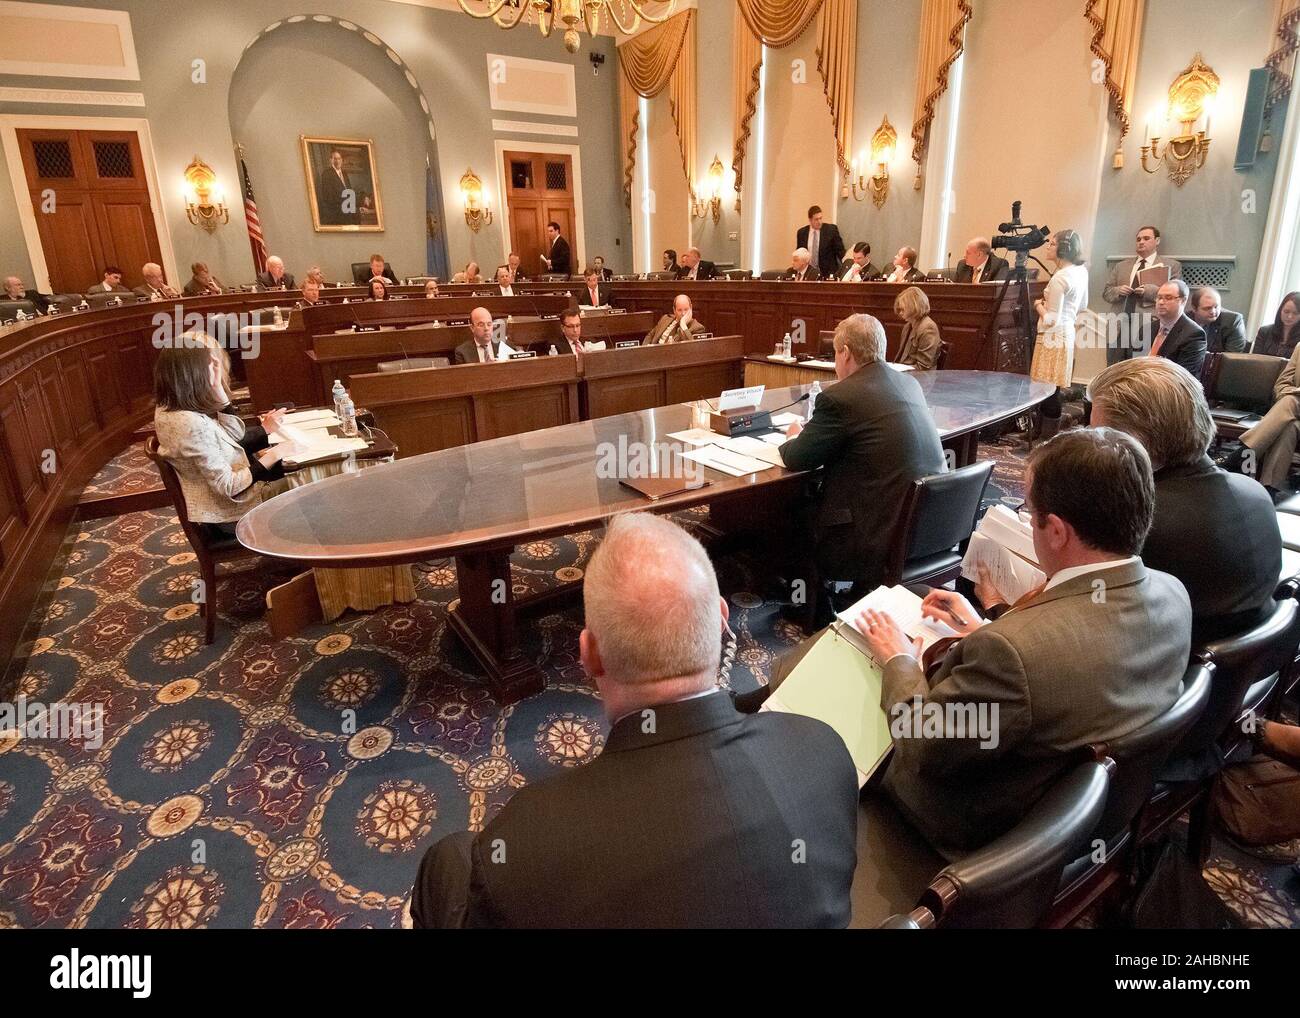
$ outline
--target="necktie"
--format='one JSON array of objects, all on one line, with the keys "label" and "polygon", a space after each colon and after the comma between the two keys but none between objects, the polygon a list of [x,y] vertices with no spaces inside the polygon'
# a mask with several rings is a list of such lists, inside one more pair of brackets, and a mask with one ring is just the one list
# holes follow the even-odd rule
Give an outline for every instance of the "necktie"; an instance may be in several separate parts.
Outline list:
[{"label": "necktie", "polygon": [[983,270],[983,264],[972,271],[972,282],[976,283],[980,282],[980,278]]},{"label": "necktie", "polygon": [[593,289],[589,291],[591,299],[589,303],[593,306],[599,306],[599,302],[597,292],[597,290]]},{"label": "necktie", "polygon": [[810,236],[810,246],[811,264],[819,264],[818,260],[819,238],[819,230],[812,230]]},{"label": "necktie", "polygon": [[1167,333],[1162,323],[1156,339],[1151,349],[1150,356],[1154,357],[1159,356],[1163,343],[1167,337]]},{"label": "necktie", "polygon": [[495,360],[491,344],[490,343],[480,347],[481,362],[485,363]]},{"label": "necktie", "polygon": [[1146,267],[1146,258],[1141,258],[1138,262],[1135,267],[1129,286],[1135,289],[1140,286],[1140,282],[1139,278],[1140,274]]}]

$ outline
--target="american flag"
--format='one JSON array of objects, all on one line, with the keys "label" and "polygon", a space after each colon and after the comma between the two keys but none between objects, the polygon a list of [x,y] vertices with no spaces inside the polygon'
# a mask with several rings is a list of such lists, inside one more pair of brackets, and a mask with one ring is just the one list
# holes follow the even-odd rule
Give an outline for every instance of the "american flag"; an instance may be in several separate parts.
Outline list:
[{"label": "american flag", "polygon": [[261,227],[251,181],[246,164],[241,154],[240,166],[243,183],[245,213],[248,227],[250,244],[256,272],[264,272],[268,253]]}]

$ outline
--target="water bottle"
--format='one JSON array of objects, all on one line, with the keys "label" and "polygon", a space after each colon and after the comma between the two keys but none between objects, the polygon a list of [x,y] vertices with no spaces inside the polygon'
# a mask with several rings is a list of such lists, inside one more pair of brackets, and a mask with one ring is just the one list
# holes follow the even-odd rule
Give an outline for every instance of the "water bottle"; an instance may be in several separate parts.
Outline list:
[{"label": "water bottle", "polygon": [[342,431],[345,436],[354,437],[358,434],[355,408],[350,396],[345,390],[341,398],[339,416],[342,422]]},{"label": "water bottle", "polygon": [[558,356],[558,351],[556,345],[552,343],[549,348],[548,356]]},{"label": "water bottle", "polygon": [[819,380],[814,380],[810,388],[809,393],[807,415],[807,419],[811,419],[815,410],[816,401],[822,390],[822,388]]},{"label": "water bottle", "polygon": [[280,306],[276,305],[273,309],[273,319],[274,325],[278,327],[283,326],[284,321]]},{"label": "water bottle", "polygon": [[792,356],[792,339],[791,335],[788,331],[783,337],[782,346],[783,356],[788,359]]},{"label": "water bottle", "polygon": [[337,416],[342,420],[341,404],[342,400],[347,394],[346,390],[342,385],[341,380],[335,379],[332,390],[332,394],[334,409]]},{"label": "water bottle", "polygon": [[161,302],[163,298],[161,293],[157,290],[152,290],[150,296],[150,302]]}]

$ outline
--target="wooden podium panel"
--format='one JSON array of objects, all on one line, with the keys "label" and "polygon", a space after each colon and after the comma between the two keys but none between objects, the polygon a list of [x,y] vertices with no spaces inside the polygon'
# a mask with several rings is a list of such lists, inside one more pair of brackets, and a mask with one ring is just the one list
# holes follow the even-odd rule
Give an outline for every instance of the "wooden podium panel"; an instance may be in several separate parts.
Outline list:
[{"label": "wooden podium panel", "polygon": [[352,375],[351,393],[355,403],[374,414],[375,426],[389,435],[404,457],[579,421],[577,358],[570,355],[396,372]]},{"label": "wooden podium panel", "polygon": [[719,395],[723,390],[741,386],[743,375],[744,342],[742,337],[734,335],[683,343],[602,351],[585,354],[583,360],[583,415],[587,420]]}]

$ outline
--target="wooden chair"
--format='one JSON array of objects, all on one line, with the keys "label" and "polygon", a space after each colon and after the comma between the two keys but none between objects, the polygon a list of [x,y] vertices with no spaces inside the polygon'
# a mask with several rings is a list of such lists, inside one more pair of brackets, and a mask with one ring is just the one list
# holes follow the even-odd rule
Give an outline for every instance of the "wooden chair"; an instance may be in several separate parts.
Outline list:
[{"label": "wooden chair", "polygon": [[202,526],[190,520],[183,491],[176,470],[160,455],[156,437],[149,437],[144,450],[158,469],[166,489],[176,509],[179,523],[196,556],[200,569],[203,586],[200,609],[206,621],[205,643],[210,644],[214,641],[216,615],[217,565],[255,557],[256,553],[246,548],[234,537],[212,539],[207,536]]}]

